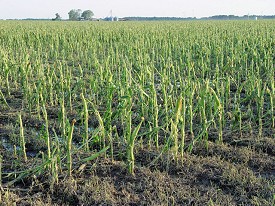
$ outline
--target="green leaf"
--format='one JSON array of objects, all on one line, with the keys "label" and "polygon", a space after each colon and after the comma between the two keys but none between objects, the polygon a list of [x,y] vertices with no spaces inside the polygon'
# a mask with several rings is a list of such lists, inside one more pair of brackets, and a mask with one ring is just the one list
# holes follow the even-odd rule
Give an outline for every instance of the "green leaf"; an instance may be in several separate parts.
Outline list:
[{"label": "green leaf", "polygon": [[86,158],[81,161],[82,162],[86,162],[91,161],[95,159],[101,154],[105,152],[109,149],[109,146],[106,147],[100,151],[94,154],[89,157]]}]

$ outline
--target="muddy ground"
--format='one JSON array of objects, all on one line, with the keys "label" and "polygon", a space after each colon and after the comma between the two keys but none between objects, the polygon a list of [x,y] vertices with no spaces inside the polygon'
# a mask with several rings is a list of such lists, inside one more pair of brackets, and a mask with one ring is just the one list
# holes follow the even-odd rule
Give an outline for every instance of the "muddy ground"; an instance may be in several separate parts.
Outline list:
[{"label": "muddy ground", "polygon": [[[260,139],[256,134],[249,134],[229,133],[224,135],[224,143],[220,144],[210,138],[207,150],[204,143],[197,143],[191,153],[185,152],[183,157],[174,158],[171,153],[164,153],[156,162],[152,163],[160,154],[162,150],[157,150],[153,147],[149,148],[138,144],[135,151],[136,165],[134,175],[128,174],[126,165],[121,156],[115,154],[114,159],[101,157],[84,165],[78,163],[79,156],[75,156],[73,176],[69,178],[65,170],[58,174],[58,182],[51,183],[51,176],[45,172],[24,177],[13,184],[8,183],[12,180],[7,177],[8,173],[30,168],[42,161],[39,151],[45,151],[45,142],[35,139],[35,134],[41,132],[41,120],[28,114],[23,114],[28,160],[24,162],[14,155],[13,146],[18,140],[19,130],[17,112],[20,108],[20,95],[12,100],[7,100],[12,109],[8,110],[3,106],[0,110],[0,152],[3,157],[2,166],[2,185],[0,191],[0,205],[124,205],[235,205],[274,205],[275,191],[275,145],[274,130],[269,129]],[[56,118],[54,109],[52,115],[49,110],[49,118]]]}]

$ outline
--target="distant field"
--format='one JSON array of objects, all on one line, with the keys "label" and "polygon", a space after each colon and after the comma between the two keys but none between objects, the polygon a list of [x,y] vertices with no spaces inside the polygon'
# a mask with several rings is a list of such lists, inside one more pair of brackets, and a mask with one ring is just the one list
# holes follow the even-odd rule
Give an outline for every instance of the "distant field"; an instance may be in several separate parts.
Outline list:
[{"label": "distant field", "polygon": [[275,96],[275,20],[265,21],[216,21],[184,22],[56,22],[0,21],[0,205],[107,205],[273,205],[275,196],[275,114],[274,110]]}]

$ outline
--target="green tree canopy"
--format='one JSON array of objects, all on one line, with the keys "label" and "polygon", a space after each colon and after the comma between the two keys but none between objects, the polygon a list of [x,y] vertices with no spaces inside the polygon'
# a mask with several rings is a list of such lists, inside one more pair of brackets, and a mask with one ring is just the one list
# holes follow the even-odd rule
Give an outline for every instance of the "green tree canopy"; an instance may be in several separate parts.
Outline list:
[{"label": "green tree canopy", "polygon": [[85,19],[86,20],[91,20],[94,15],[94,13],[90,10],[86,10],[82,13],[81,17]]},{"label": "green tree canopy", "polygon": [[61,20],[61,15],[60,17],[59,13],[56,13],[55,15],[56,17],[51,20],[58,21],[56,20]]},{"label": "green tree canopy", "polygon": [[67,14],[69,15],[69,20],[79,20],[81,16],[81,10],[80,9],[74,10],[76,9],[74,9],[70,10],[71,11]]}]

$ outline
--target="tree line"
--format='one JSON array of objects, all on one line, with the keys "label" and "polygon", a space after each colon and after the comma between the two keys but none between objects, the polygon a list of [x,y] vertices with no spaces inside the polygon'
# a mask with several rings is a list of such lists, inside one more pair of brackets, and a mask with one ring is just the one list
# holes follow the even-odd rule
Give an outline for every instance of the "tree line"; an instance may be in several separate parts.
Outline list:
[{"label": "tree line", "polygon": [[[69,18],[69,20],[75,21],[86,20],[91,20],[94,15],[94,13],[90,10],[86,10],[82,12],[82,10],[80,9],[73,9],[68,12]],[[62,19],[60,15],[58,14],[60,13],[56,13],[55,16],[56,17],[51,20],[57,21]]]},{"label": "tree line", "polygon": [[129,21],[170,21],[195,20],[250,20],[259,19],[257,20],[266,19],[275,19],[275,15],[264,16],[262,15],[246,15],[242,16],[228,15],[214,15],[216,16],[204,17],[200,18],[192,17],[137,17],[126,17],[122,18],[125,19]]}]

